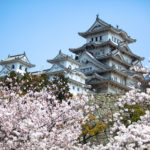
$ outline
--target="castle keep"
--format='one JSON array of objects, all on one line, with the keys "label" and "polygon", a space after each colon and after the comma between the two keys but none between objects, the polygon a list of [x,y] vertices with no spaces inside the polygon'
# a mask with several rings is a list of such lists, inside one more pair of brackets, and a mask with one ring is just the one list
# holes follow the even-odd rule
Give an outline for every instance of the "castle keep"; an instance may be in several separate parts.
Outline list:
[{"label": "castle keep", "polygon": [[[70,51],[75,54],[75,59],[65,54],[60,51],[58,55],[53,59],[46,60],[53,64],[51,68],[46,70],[40,71],[41,73],[45,73],[49,75],[50,80],[52,80],[53,76],[58,73],[62,73],[69,78],[69,82],[70,92],[76,94],[81,94],[86,93],[86,89],[91,85],[91,90],[100,93],[120,93],[125,92],[131,89],[131,87],[137,87],[137,83],[142,81],[144,79],[143,75],[132,70],[129,68],[137,66],[142,67],[141,62],[144,58],[137,55],[132,52],[128,45],[136,41],[136,40],[131,38],[125,31],[121,30],[118,26],[114,27],[100,19],[98,15],[97,15],[96,19],[93,25],[85,32],[79,32],[80,36],[86,39],[86,43],[78,48],[69,48]],[[0,76],[3,76],[9,74],[9,72],[13,70],[18,72],[22,74],[29,70],[27,69],[35,66],[29,62],[25,53],[20,55],[10,56],[7,59],[0,61],[0,63],[3,67],[1,73],[0,71]],[[38,74],[40,72],[34,72],[34,74]]]},{"label": "castle keep", "polygon": [[75,54],[76,54],[76,60],[83,64],[81,65],[80,69],[88,78],[89,79],[85,82],[88,84],[92,86],[94,90],[95,88],[96,92],[106,93],[118,93],[128,91],[132,86],[136,87],[138,82],[142,80],[143,80],[143,76],[135,71],[131,71],[129,67],[137,66],[141,67],[142,66],[141,62],[144,58],[141,57],[134,54],[128,46],[128,44],[135,42],[136,40],[131,38],[126,32],[122,30],[117,27],[114,27],[100,19],[97,14],[96,20],[93,25],[85,32],[79,32],[80,36],[86,39],[86,43],[82,46],[78,48],[70,48],[70,51]]}]

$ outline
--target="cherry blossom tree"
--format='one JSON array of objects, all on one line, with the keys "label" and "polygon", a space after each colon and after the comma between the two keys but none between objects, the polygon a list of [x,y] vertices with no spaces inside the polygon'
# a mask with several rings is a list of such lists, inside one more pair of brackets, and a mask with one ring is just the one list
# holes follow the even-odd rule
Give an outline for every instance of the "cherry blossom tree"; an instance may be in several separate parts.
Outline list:
[{"label": "cherry blossom tree", "polygon": [[[86,105],[88,99],[86,96],[78,97],[77,99],[73,100],[69,98],[65,100],[58,101],[55,93],[58,88],[52,88],[48,86],[39,91],[34,91],[30,89],[24,94],[22,96],[22,90],[21,92],[20,87],[16,82],[14,87],[11,83],[9,88],[2,83],[0,83],[0,149],[5,150],[28,150],[33,149],[44,150],[42,149],[56,150],[60,149],[67,150],[114,150],[150,150],[150,91],[148,88],[146,92],[142,92],[137,89],[133,89],[120,98],[116,104],[120,110],[113,114],[113,118],[108,121],[113,124],[110,130],[110,134],[109,141],[106,145],[102,145],[92,146],[88,143],[84,145],[79,144],[78,139],[82,132],[82,124],[86,123],[88,119],[88,114],[91,114],[94,110],[96,106],[91,107]],[[12,82],[11,79],[6,79],[10,82]],[[149,73],[147,69],[145,74]],[[145,71],[144,69],[141,71]]]},{"label": "cherry blossom tree", "polygon": [[[81,128],[81,124],[88,118],[88,111],[92,112],[93,108],[88,107],[88,109],[84,109],[85,105],[88,100],[86,96],[82,96],[78,98],[73,100],[68,98],[69,99],[61,101],[57,100],[55,95],[56,91],[53,91],[51,87],[47,87],[38,92],[34,92],[31,90],[27,91],[27,93],[22,95],[23,94],[16,82],[16,86],[9,86],[11,87],[5,86],[1,81],[0,86],[0,102],[0,149],[4,150],[8,150],[35,149],[41,150],[46,149],[77,149],[77,145],[83,149],[82,145],[79,145],[77,140],[79,136],[82,132]],[[12,82],[11,79],[6,79],[10,82]]]}]

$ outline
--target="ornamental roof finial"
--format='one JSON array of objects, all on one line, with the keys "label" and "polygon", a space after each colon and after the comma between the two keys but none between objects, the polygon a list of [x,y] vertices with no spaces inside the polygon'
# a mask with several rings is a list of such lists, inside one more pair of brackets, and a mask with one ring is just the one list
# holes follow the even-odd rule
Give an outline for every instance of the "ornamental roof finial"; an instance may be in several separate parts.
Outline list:
[{"label": "ornamental roof finial", "polygon": [[59,54],[61,54],[61,48],[59,51]]},{"label": "ornamental roof finial", "polygon": [[96,15],[96,20],[99,19],[99,14]]}]

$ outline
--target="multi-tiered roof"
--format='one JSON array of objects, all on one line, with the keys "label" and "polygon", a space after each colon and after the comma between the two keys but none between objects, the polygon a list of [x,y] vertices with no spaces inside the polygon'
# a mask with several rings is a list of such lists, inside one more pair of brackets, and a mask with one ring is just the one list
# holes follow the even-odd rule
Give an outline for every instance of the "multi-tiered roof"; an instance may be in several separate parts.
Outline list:
[{"label": "multi-tiered roof", "polygon": [[[78,48],[70,48],[69,50],[72,52],[77,55],[78,60],[82,63],[81,71],[83,71],[86,75],[90,77],[90,78],[87,82],[87,83],[92,85],[95,87],[102,86],[107,84],[113,86],[113,88],[115,87],[120,88],[124,90],[129,90],[131,85],[136,85],[131,81],[137,82],[143,79],[143,76],[134,71],[130,71],[130,67],[137,66],[135,65],[141,66],[141,62],[144,58],[137,55],[132,52],[128,45],[130,43],[132,43],[136,41],[136,40],[130,37],[126,32],[121,29],[117,28],[119,27],[114,27],[100,19],[99,20],[98,14],[93,25],[85,32],[79,32],[79,35],[85,38],[87,41],[84,45]],[[117,78],[118,76],[118,80],[117,82]]]}]

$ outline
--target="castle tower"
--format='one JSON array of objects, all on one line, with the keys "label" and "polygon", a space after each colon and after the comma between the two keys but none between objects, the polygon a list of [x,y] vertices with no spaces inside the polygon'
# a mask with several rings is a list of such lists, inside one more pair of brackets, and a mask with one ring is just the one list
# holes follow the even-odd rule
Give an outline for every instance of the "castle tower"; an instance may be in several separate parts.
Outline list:
[{"label": "castle tower", "polygon": [[75,60],[71,57],[61,52],[61,50],[60,49],[59,53],[54,59],[48,60],[46,61],[52,64],[52,67],[48,70],[45,71],[45,73],[49,76],[50,80],[53,80],[53,77],[57,74],[64,74],[65,77],[68,78],[69,83],[68,83],[70,91],[73,95],[81,94],[85,94],[86,92],[87,85],[85,83],[86,76],[79,70],[80,65],[81,66],[80,62],[79,62]]},{"label": "castle tower", "polygon": [[0,65],[2,66],[2,70],[0,72],[0,77],[6,76],[7,75],[12,71],[14,71],[18,73],[23,74],[26,72],[28,72],[28,69],[36,66],[32,64],[31,64],[27,57],[25,53],[22,54],[10,56],[9,54],[8,58],[0,61]]},{"label": "castle tower", "polygon": [[78,48],[73,48],[69,49],[72,53],[76,54],[76,60],[83,64],[81,65],[80,70],[89,78],[86,83],[92,85],[93,89],[96,89],[97,92],[106,93],[116,93],[125,92],[131,89],[132,86],[136,87],[137,83],[142,80],[143,80],[143,76],[139,73],[130,70],[130,67],[138,66],[142,66],[141,62],[144,58],[141,57],[134,54],[128,46],[128,44],[135,42],[136,40],[131,38],[125,31],[121,30],[118,26],[114,27],[100,19],[97,14],[96,20],[93,25],[85,32],[79,32],[80,36],[86,39],[86,43],[82,46]]}]

